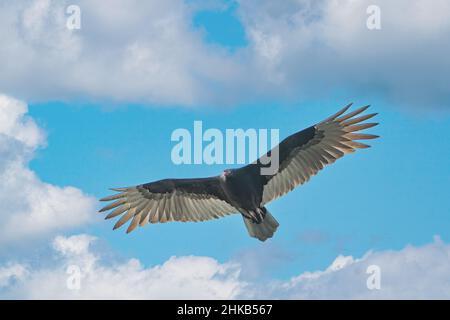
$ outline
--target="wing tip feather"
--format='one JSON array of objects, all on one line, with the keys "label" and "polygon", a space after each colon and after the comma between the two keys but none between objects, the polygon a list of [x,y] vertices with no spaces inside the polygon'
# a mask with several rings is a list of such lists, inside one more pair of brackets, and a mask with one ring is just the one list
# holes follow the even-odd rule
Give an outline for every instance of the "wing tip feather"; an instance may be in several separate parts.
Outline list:
[{"label": "wing tip feather", "polygon": [[115,188],[109,188],[109,190],[119,192],[123,192],[128,190],[131,188],[125,187],[119,187]]},{"label": "wing tip feather", "polygon": [[321,122],[319,123],[325,123],[331,121],[332,121],[338,117],[346,112],[353,104],[353,102],[350,102],[350,103],[340,110],[331,116],[327,118]]}]

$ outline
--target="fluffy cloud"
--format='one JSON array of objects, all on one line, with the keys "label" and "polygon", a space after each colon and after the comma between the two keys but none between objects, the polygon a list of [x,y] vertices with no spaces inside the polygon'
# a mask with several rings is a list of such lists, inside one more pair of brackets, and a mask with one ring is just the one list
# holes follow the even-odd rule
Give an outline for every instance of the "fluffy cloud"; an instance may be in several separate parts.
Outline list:
[{"label": "fluffy cloud", "polygon": [[[184,257],[173,257],[161,265],[148,268],[143,267],[139,261],[135,259],[123,262],[102,262],[100,255],[90,248],[95,238],[88,235],[78,235],[69,237],[58,236],[53,242],[53,247],[58,257],[57,264],[51,267],[33,271],[28,267],[21,265],[23,271],[17,276],[17,271],[11,271],[11,266],[0,268],[0,283],[14,283],[7,278],[16,278],[14,285],[10,285],[3,290],[6,297],[12,298],[16,297],[40,299],[44,298],[55,299],[117,299],[121,298],[130,299],[161,298],[189,299],[193,298],[208,299],[216,299],[235,298],[246,285],[239,280],[239,268],[231,263],[220,264],[213,258],[188,256]],[[80,274],[80,281],[72,279]]]},{"label": "fluffy cloud", "polygon": [[[391,102],[428,108],[435,107],[449,107],[449,92],[447,84],[449,80],[450,62],[445,57],[450,54],[450,44],[446,40],[450,35],[450,21],[446,13],[450,10],[450,2],[443,0],[430,2],[425,0],[401,0],[393,2],[386,0],[361,0],[287,1],[282,4],[269,1],[240,1],[241,6],[240,13],[249,37],[253,60],[265,74],[261,79],[271,79],[273,83],[269,85],[276,90],[284,87],[286,94],[293,96],[307,96],[315,98],[325,95],[335,95],[337,91],[342,96],[360,97],[365,96],[388,98]],[[366,23],[369,16],[366,9],[372,5],[378,5],[381,13],[381,30],[369,30]]]},{"label": "fluffy cloud", "polygon": [[[326,0],[320,1],[304,0],[277,2],[266,0],[239,1],[237,12],[247,35],[247,46],[231,52],[220,45],[205,43],[202,30],[194,27],[193,18],[202,7],[182,0],[156,1],[110,1],[106,4],[85,0],[75,1],[81,8],[82,30],[67,30],[65,8],[74,1],[33,0],[3,3],[0,14],[1,60],[0,86],[10,93],[30,99],[60,99],[78,97],[139,101],[160,104],[192,105],[210,103],[236,103],[267,98],[313,99],[322,100],[326,97],[359,98],[385,98],[397,104],[428,108],[443,108],[449,105],[449,64],[450,45],[446,40],[450,35],[450,23],[446,13],[450,10],[450,3],[445,0],[401,0],[394,2],[386,0]],[[369,30],[366,26],[368,5],[377,4],[381,10],[381,30]],[[225,6],[206,6],[218,10]]]},{"label": "fluffy cloud", "polygon": [[9,264],[9,265],[1,267],[0,268],[0,291],[2,287],[7,287],[11,285],[12,281],[17,280],[22,280],[26,277],[27,271],[26,267],[20,264]]},{"label": "fluffy cloud", "polygon": [[45,145],[46,140],[43,132],[30,117],[27,117],[27,104],[4,95],[0,95],[0,218],[2,223],[0,227],[0,243],[12,242],[42,235],[82,224],[89,220],[95,209],[95,200],[73,187],[60,187],[41,181],[34,171],[29,169],[28,164],[38,147]]},{"label": "fluffy cloud", "polygon": [[[446,266],[450,263],[450,245],[443,243],[437,236],[433,243],[418,247],[408,246],[401,250],[397,251],[392,250],[376,252],[369,252],[359,259],[348,256],[338,256],[334,262],[324,271],[306,272],[286,282],[276,282],[261,295],[261,291],[256,291],[256,296],[262,296],[266,294],[275,297],[289,299],[446,299],[450,298],[450,272]],[[367,282],[373,280],[374,268],[379,272],[380,288],[369,290]]]},{"label": "fluffy cloud", "polygon": [[[324,271],[306,272],[287,281],[248,279],[242,273],[243,266],[238,263],[219,263],[213,258],[192,256],[171,258],[163,264],[145,268],[136,258],[126,261],[107,261],[102,258],[102,254],[94,249],[95,237],[83,234],[69,237],[60,236],[55,238],[52,244],[56,257],[54,265],[38,268],[22,263],[9,264],[0,268],[0,294],[3,298],[66,299],[234,299],[245,298],[328,299],[407,299],[450,298],[450,271],[448,267],[450,260],[450,245],[444,243],[437,237],[433,243],[418,247],[410,246],[398,251],[369,252],[359,259],[348,256],[340,256]],[[370,275],[367,271],[370,266],[376,266],[380,272],[380,289],[368,290],[366,281]]]},{"label": "fluffy cloud", "polygon": [[80,94],[92,98],[96,97],[172,104],[177,103],[189,105],[200,100],[207,100],[216,83],[225,83],[238,77],[239,70],[227,56],[225,51],[202,43],[201,33],[192,26],[192,9],[181,0],[159,1],[129,1],[115,0],[103,4],[87,0],[76,1],[81,9],[81,30],[69,30],[66,26],[65,10],[73,1],[34,0],[4,4],[0,16],[0,36],[4,44],[0,50],[0,60],[3,66],[0,78],[0,84],[4,90],[17,96],[39,99],[72,97]]}]

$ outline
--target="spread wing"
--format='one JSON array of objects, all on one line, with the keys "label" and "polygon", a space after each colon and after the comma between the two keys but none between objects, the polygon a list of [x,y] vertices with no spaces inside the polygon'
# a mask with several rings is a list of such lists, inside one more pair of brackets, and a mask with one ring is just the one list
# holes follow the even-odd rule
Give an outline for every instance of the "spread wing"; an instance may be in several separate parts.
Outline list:
[{"label": "spread wing", "polygon": [[[263,176],[259,178],[263,185],[263,192],[261,204],[263,205],[285,194],[293,189],[297,186],[306,182],[319,171],[329,164],[333,163],[338,159],[349,153],[353,152],[357,149],[370,147],[368,145],[355,141],[360,140],[373,139],[379,137],[375,135],[359,133],[360,131],[377,125],[379,123],[368,123],[364,121],[373,117],[376,113],[361,115],[369,106],[362,107],[352,112],[346,113],[351,105],[350,104],[332,116],[317,124],[294,134],[285,139],[277,146],[279,154],[279,171],[273,175]],[[255,164],[261,168],[260,160]]]},{"label": "spread wing", "polygon": [[100,210],[102,212],[113,209],[105,218],[108,219],[121,215],[123,215],[113,228],[116,229],[132,219],[126,233],[128,233],[134,230],[138,225],[143,226],[149,223],[153,223],[173,221],[201,221],[219,218],[237,212],[235,208],[227,202],[218,177],[210,177],[212,178],[189,179],[167,179],[132,187],[111,189],[120,193],[101,199],[101,201],[114,201]]}]

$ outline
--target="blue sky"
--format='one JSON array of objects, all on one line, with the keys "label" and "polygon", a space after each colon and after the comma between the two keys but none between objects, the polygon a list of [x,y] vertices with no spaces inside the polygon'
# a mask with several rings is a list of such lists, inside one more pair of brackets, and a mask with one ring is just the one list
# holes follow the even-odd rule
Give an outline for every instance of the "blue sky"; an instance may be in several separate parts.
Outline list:
[{"label": "blue sky", "polygon": [[[28,167],[44,182],[57,186],[72,186],[97,199],[111,193],[107,188],[134,185],[165,178],[198,177],[219,174],[227,165],[174,165],[170,158],[172,146],[171,133],[178,128],[192,129],[194,120],[202,120],[204,128],[272,128],[279,129],[281,138],[322,120],[352,101],[356,107],[371,104],[371,111],[380,113],[375,120],[381,124],[369,131],[382,137],[371,142],[372,148],[349,155],[323,170],[308,183],[267,206],[281,224],[274,238],[264,243],[249,237],[240,216],[236,215],[202,223],[174,223],[147,225],[126,236],[125,229],[112,232],[113,221],[102,221],[102,215],[90,211],[88,221],[63,229],[65,235],[88,234],[95,236],[108,253],[122,259],[136,258],[145,266],[162,265],[173,256],[210,257],[224,264],[230,261],[239,262],[246,277],[286,280],[308,271],[325,270],[339,255],[361,257],[368,252],[398,251],[408,245],[419,247],[429,244],[437,234],[444,243],[450,242],[450,230],[448,186],[450,182],[450,150],[446,137],[450,136],[450,119],[448,109],[448,90],[441,86],[447,79],[448,58],[441,57],[442,73],[434,73],[434,83],[424,70],[434,69],[433,61],[424,61],[414,52],[404,64],[398,57],[408,48],[431,41],[422,34],[416,45],[406,42],[388,52],[380,52],[379,61],[370,52],[396,39],[399,30],[375,36],[366,51],[357,45],[368,42],[367,35],[332,39],[322,34],[311,40],[304,28],[311,27],[311,35],[318,31],[313,22],[330,16],[326,9],[304,2],[304,6],[282,5],[276,10],[266,1],[252,14],[253,1],[243,5],[238,1],[185,2],[173,1],[167,8],[157,2],[156,15],[170,11],[177,19],[175,31],[167,36],[150,41],[146,32],[140,34],[127,52],[131,55],[142,49],[133,59],[142,64],[137,72],[126,60],[123,68],[102,69],[102,63],[94,57],[94,36],[73,34],[64,43],[71,48],[81,39],[87,48],[78,56],[54,61],[60,68],[73,58],[86,73],[79,75],[68,67],[66,80],[42,58],[41,70],[48,70],[48,88],[24,88],[31,79],[23,74],[25,86],[17,85],[21,81],[0,79],[5,88],[3,93],[28,102],[28,116],[47,134],[46,143],[34,152]],[[62,232],[58,229],[37,237],[36,246],[21,245],[18,252],[0,250],[3,254],[0,264],[24,255],[40,256],[48,247],[48,238]],[[88,26],[100,34],[109,28],[106,20],[88,20],[102,15],[94,7],[80,1]],[[134,25],[117,31],[117,50]],[[347,52],[346,41],[355,42],[359,55]],[[400,78],[396,66],[402,73],[410,62],[416,66]],[[148,65],[149,58],[162,53],[157,65]],[[34,16],[39,17],[39,10],[54,10],[58,8],[36,6]],[[141,17],[131,9],[124,14],[137,15],[136,25]],[[116,45],[99,46],[99,53]],[[325,28],[339,23],[330,18],[333,23],[323,22]],[[172,43],[174,38],[186,39],[186,43]],[[298,25],[300,16],[311,22]],[[255,276],[247,270],[258,265]],[[35,50],[37,56],[44,53],[39,45]],[[431,32],[423,21],[424,25],[416,27]],[[49,46],[52,55],[60,49]],[[34,36],[49,40],[37,31]],[[339,81],[342,69],[349,70]],[[185,9],[186,3],[198,8]],[[333,56],[327,48],[335,46]],[[446,26],[436,31],[438,37]],[[0,58],[10,53],[0,52]]]},{"label": "blue sky", "polygon": [[[434,119],[392,110],[381,103],[376,103],[370,108],[379,113],[377,120],[382,124],[371,130],[382,137],[372,143],[373,147],[348,156],[322,171],[308,183],[268,206],[280,222],[281,227],[269,245],[258,243],[247,235],[240,217],[234,216],[199,224],[176,223],[146,226],[127,236],[123,230],[112,232],[112,221],[97,223],[89,227],[90,231],[106,240],[117,252],[136,257],[148,264],[161,263],[173,255],[206,255],[225,261],[238,256],[242,251],[260,247],[277,260],[271,276],[290,277],[302,271],[325,268],[338,253],[360,256],[370,249],[399,249],[408,244],[420,245],[429,242],[433,235],[441,235],[442,239],[449,241],[450,222],[447,218],[450,202],[446,188],[450,178],[449,160],[450,150],[442,146],[443,140],[431,137],[446,137],[450,132],[450,118]],[[174,143],[170,139],[172,131],[178,128],[192,129],[194,120],[202,120],[205,128],[279,128],[282,138],[326,117],[340,107],[344,102],[331,101],[319,107],[304,105],[293,106],[267,105],[244,106],[231,109],[186,110],[139,106],[127,107],[111,111],[104,105],[90,105],[47,103],[30,106],[30,114],[48,132],[48,147],[39,151],[31,166],[42,179],[53,184],[75,186],[98,198],[109,194],[108,187],[135,185],[168,177],[193,177],[214,175],[222,171],[225,166],[203,165],[174,165],[169,156]]]},{"label": "blue sky", "polygon": [[248,44],[245,33],[245,30],[238,17],[236,11],[238,4],[233,1],[226,1],[224,7],[219,10],[212,8],[208,10],[202,10],[197,12],[193,18],[193,23],[195,27],[204,31],[204,37],[205,41],[227,47],[231,50],[245,46]]}]

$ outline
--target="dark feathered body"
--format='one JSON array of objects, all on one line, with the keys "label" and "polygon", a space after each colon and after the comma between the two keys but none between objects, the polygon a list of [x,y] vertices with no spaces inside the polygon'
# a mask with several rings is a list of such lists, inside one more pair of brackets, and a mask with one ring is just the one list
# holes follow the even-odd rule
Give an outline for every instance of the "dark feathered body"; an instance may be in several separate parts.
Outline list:
[{"label": "dark feathered body", "polygon": [[262,196],[263,185],[260,179],[254,179],[254,175],[248,171],[236,170],[229,170],[220,177],[221,185],[227,197],[227,199],[234,207],[238,208],[240,212],[248,218],[255,217],[256,220],[260,220],[257,216],[256,209],[260,207]]}]

